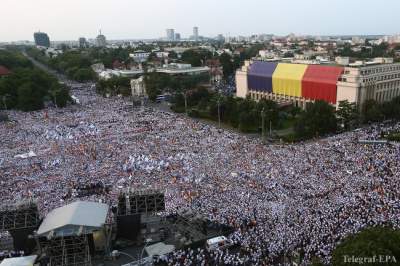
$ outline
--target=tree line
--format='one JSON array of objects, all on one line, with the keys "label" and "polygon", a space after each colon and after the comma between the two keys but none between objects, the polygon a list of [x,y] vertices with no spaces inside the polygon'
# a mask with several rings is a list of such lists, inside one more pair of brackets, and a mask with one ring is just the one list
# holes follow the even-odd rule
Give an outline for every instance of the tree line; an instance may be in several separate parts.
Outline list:
[{"label": "tree line", "polygon": [[0,50],[0,64],[10,69],[11,70],[11,74],[0,79],[0,109],[16,109],[24,111],[32,111],[42,109],[46,102],[51,102],[59,107],[65,107],[71,99],[69,93],[69,91],[64,85],[60,84],[56,78],[33,66],[33,64],[18,51],[14,50]]},{"label": "tree line", "polygon": [[394,51],[389,49],[389,44],[387,43],[382,43],[378,45],[371,45],[367,43],[358,50],[354,51],[351,44],[347,43],[346,42],[336,53],[337,56],[343,56],[361,59],[366,59],[378,57],[394,57]]},{"label": "tree line", "polygon": [[33,58],[38,61],[61,73],[63,73],[70,79],[80,82],[84,82],[88,81],[95,80],[96,77],[94,72],[91,67],[93,61],[89,55],[85,54],[80,51],[71,50],[67,50],[61,54],[52,57],[46,56],[45,52],[36,48],[32,47],[27,49],[27,53]]},{"label": "tree line", "polygon": [[387,119],[391,119],[400,120],[400,97],[394,98],[392,101],[380,104],[373,100],[367,100],[361,109],[354,103],[350,103],[347,101],[340,101],[337,109],[325,101],[320,100],[312,103],[308,103],[305,110],[289,105],[280,106],[274,101],[263,99],[257,102],[249,98],[244,99],[231,96],[226,96],[201,87],[174,94],[172,101],[171,109],[177,112],[186,112],[190,117],[203,118],[221,122],[225,124],[238,129],[243,132],[267,132],[271,126],[276,130],[285,129],[291,127],[295,131],[285,137],[287,141],[297,141],[324,136],[354,129],[362,124],[383,121]]},{"label": "tree line", "polygon": [[102,79],[100,79],[96,84],[96,92],[101,95],[104,96],[108,96],[106,95],[112,96],[121,95],[125,97],[129,96],[131,95],[130,80],[129,78],[125,77],[118,77],[116,76],[106,80]]}]

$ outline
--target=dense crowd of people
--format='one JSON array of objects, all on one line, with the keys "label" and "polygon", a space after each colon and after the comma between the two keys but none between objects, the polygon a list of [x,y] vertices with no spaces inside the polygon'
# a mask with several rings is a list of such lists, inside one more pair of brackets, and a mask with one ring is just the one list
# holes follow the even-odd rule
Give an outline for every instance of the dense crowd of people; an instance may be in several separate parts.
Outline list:
[{"label": "dense crowd of people", "polygon": [[0,191],[3,203],[15,203],[27,198],[36,198],[43,216],[51,210],[78,199],[105,202],[115,207],[120,193],[130,187],[134,189],[163,189],[166,194],[166,213],[171,214],[182,208],[189,208],[202,214],[211,220],[234,227],[234,231],[229,237],[238,248],[234,250],[218,250],[210,253],[203,250],[179,250],[166,257],[165,262],[171,265],[209,265],[213,264],[226,265],[261,265],[275,261],[283,255],[292,256],[295,251],[303,254],[305,265],[315,256],[329,264],[334,246],[345,237],[369,226],[379,225],[400,226],[399,174],[400,148],[395,144],[368,145],[359,143],[358,139],[378,139],[383,131],[399,128],[399,124],[369,127],[320,140],[290,145],[264,145],[261,141],[199,122],[183,116],[148,108],[134,108],[129,102],[117,97],[108,99],[97,96],[91,85],[83,86],[69,84],[80,103],[63,109],[50,108],[43,111],[25,113],[14,111],[7,112],[12,122],[0,123]]},{"label": "dense crowd of people", "polygon": [[217,84],[215,86],[216,91],[227,96],[234,95],[235,91],[236,91],[235,76],[231,76],[226,79],[227,80],[222,80]]}]

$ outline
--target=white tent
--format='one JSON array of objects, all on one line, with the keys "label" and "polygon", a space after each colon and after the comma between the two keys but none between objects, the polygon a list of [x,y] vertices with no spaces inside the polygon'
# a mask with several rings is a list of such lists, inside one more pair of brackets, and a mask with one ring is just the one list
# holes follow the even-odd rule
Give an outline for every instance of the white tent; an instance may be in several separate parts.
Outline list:
[{"label": "white tent", "polygon": [[33,266],[36,260],[37,256],[38,255],[33,255],[31,256],[19,257],[11,258],[7,258],[3,260],[0,264],[0,266]]},{"label": "white tent", "polygon": [[38,236],[48,236],[50,233],[54,236],[67,236],[78,235],[82,233],[87,234],[100,229],[105,223],[109,207],[107,204],[92,202],[86,202],[78,201],[68,205],[52,210],[44,219],[38,230]]}]

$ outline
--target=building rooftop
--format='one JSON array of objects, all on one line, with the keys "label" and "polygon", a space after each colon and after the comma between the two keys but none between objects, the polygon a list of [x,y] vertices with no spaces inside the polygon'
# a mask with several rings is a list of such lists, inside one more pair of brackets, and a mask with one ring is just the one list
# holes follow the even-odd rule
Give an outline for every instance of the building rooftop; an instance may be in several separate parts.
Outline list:
[{"label": "building rooftop", "polygon": [[394,62],[393,58],[373,58],[368,61],[364,61],[360,60],[350,62],[350,58],[347,58],[347,62],[343,63],[342,59],[346,60],[346,58],[337,57],[336,61],[318,60],[300,60],[293,58],[281,58],[265,59],[256,57],[251,60],[252,62],[257,61],[275,62],[280,63],[302,64],[307,65],[321,65],[334,66],[351,67],[355,67],[355,68],[371,66],[393,64]]},{"label": "building rooftop", "polygon": [[7,68],[4,66],[0,65],[0,76],[5,76],[11,74],[11,71]]}]

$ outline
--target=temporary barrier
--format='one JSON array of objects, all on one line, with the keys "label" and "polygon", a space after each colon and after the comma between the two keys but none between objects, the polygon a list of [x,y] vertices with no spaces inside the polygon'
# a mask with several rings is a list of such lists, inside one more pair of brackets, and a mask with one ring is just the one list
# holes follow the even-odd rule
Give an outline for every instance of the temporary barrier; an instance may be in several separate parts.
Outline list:
[{"label": "temporary barrier", "polygon": [[249,67],[248,76],[248,87],[250,90],[266,92],[272,92],[272,76],[276,68],[277,64],[278,63],[272,62],[268,62],[256,61]]},{"label": "temporary barrier", "polygon": [[273,75],[273,93],[278,94],[289,96],[301,97],[302,87],[302,80],[305,72],[307,68],[307,65],[295,64],[279,63],[277,66]]},{"label": "temporary barrier", "polygon": [[337,92],[337,82],[340,76],[343,72],[344,68],[340,67],[330,66],[310,65],[305,72],[303,79],[302,86],[302,97],[309,99],[316,100],[324,100],[332,104],[336,104]]}]

